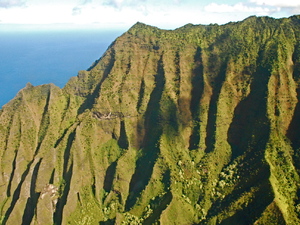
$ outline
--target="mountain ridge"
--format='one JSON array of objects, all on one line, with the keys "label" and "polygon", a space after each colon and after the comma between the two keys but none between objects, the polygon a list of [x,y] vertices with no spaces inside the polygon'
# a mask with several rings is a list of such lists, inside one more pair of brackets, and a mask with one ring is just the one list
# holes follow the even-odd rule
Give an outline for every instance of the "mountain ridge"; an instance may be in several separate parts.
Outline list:
[{"label": "mountain ridge", "polygon": [[276,19],[265,17],[251,17],[243,21],[221,25],[187,25],[172,31],[137,23],[112,43],[102,57],[86,71],[81,71],[61,89],[52,84],[33,87],[29,84],[13,99],[0,110],[0,149],[1,161],[0,212],[2,224],[156,224],[299,224],[299,154],[298,127],[299,123],[300,29],[300,15],[288,18]]}]

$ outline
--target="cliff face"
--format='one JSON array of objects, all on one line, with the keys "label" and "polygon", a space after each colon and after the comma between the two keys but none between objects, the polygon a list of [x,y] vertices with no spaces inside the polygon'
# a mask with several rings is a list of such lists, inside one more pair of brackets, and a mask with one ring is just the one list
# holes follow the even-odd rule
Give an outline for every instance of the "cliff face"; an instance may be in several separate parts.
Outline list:
[{"label": "cliff face", "polygon": [[62,90],[52,84],[34,87],[29,84],[10,102],[0,112],[0,212],[2,224],[151,224],[155,223],[172,224],[299,224],[300,206],[299,192],[300,146],[300,15],[285,19],[259,18],[251,17],[241,22],[224,25],[195,26],[190,24],[173,31],[168,31],[138,23],[114,42],[102,57],[87,71],[80,71]]}]

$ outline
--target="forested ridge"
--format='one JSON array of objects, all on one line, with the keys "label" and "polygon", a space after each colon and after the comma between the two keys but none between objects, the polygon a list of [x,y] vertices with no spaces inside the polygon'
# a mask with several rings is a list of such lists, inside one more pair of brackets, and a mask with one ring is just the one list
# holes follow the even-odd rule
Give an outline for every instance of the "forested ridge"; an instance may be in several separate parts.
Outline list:
[{"label": "forested ridge", "polygon": [[189,24],[174,30],[164,30],[141,23],[136,24],[112,43],[102,57],[86,71],[81,71],[61,89],[52,84],[33,86],[29,84],[17,94],[15,98],[4,106],[0,112],[0,220],[2,224],[236,224],[300,224],[300,189],[299,185],[300,153],[300,15],[288,18],[250,17],[242,21],[223,25],[195,25]]}]

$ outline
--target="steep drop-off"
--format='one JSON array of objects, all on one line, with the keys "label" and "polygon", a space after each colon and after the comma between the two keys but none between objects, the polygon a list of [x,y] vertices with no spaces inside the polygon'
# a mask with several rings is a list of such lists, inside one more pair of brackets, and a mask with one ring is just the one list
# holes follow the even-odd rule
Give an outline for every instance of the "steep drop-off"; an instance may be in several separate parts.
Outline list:
[{"label": "steep drop-off", "polygon": [[51,84],[33,87],[29,84],[10,102],[0,112],[0,219],[2,224],[205,224],[300,224],[300,135],[300,15],[282,19],[251,17],[243,21],[224,25],[187,25],[172,31],[164,30],[138,23],[111,44],[104,55],[86,71],[81,71],[61,89]]}]

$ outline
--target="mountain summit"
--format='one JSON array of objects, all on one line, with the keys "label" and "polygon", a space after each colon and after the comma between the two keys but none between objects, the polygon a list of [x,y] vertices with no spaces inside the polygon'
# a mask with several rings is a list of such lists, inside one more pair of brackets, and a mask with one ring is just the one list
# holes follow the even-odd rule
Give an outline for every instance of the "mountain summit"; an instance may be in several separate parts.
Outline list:
[{"label": "mountain summit", "polygon": [[252,17],[240,22],[223,25],[187,25],[175,30],[165,30],[138,23],[112,43],[102,57],[86,71],[81,71],[61,89],[52,84],[37,86],[27,85],[0,112],[0,212],[1,224],[208,224],[300,224],[300,152],[300,15],[288,18],[276,19],[265,17]]}]

